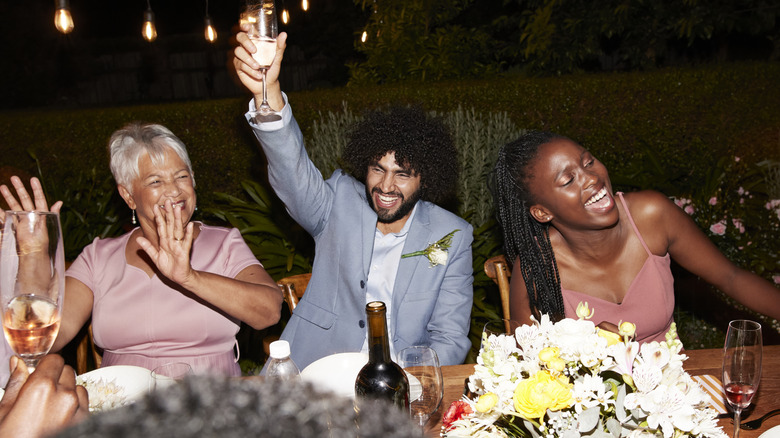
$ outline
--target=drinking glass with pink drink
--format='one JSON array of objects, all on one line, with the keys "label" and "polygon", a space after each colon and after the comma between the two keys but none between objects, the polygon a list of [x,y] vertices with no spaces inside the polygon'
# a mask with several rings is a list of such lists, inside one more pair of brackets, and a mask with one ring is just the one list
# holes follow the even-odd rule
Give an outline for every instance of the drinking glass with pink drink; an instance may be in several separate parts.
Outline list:
[{"label": "drinking glass with pink drink", "polygon": [[722,380],[727,401],[734,413],[734,438],[738,438],[739,433],[741,412],[749,406],[758,388],[761,375],[762,351],[762,333],[760,323],[748,320],[734,320],[729,323],[724,346],[723,357]]},{"label": "drinking glass with pink drink", "polygon": [[0,236],[0,301],[2,305],[4,334],[11,348],[21,358],[32,372],[41,358],[48,353],[59,331],[64,291],[64,253],[60,222],[58,213],[36,211],[30,212],[5,211],[0,217],[2,232]]}]

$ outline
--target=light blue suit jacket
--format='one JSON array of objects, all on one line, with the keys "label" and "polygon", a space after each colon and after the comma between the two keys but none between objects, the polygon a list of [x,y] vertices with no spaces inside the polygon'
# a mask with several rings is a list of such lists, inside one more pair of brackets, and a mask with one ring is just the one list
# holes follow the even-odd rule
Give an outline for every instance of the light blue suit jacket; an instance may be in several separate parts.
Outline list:
[{"label": "light blue suit jacket", "polygon": [[[367,335],[365,307],[366,303],[366,287],[373,248],[377,216],[367,201],[365,185],[339,169],[326,181],[309,158],[303,144],[302,134],[287,104],[283,111],[284,125],[273,131],[264,131],[252,126],[267,158],[270,183],[290,214],[315,239],[315,255],[312,278],[302,299],[296,308],[281,337],[290,343],[292,359],[302,369],[317,359],[335,353],[360,351]],[[397,352],[410,345],[430,345],[436,350],[442,365],[461,364],[471,346],[468,335],[473,296],[473,274],[471,247],[474,229],[464,220],[430,202],[420,201],[417,206],[402,253],[408,253],[423,249],[455,229],[460,229],[454,236],[446,265],[431,267],[427,257],[421,256],[400,259],[393,294],[393,344]]]}]

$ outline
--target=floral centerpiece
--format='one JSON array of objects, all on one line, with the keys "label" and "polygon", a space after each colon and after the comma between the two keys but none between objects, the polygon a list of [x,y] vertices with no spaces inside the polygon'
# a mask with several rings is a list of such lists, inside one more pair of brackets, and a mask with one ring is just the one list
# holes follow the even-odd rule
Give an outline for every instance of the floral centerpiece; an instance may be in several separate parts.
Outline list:
[{"label": "floral centerpiece", "polygon": [[619,334],[601,330],[585,318],[592,314],[584,303],[578,310],[579,319],[565,319],[554,323],[545,315],[533,325],[525,325],[518,328],[514,335],[491,335],[483,340],[474,374],[469,377],[468,387],[474,396],[453,402],[443,420],[442,435],[448,437],[591,437],[639,437],[662,436],[666,438],[684,436],[726,438],[716,419],[716,411],[709,406],[709,397],[681,367],[686,357],[673,325],[664,342],[652,342],[641,345],[633,340],[635,325],[621,322]]}]

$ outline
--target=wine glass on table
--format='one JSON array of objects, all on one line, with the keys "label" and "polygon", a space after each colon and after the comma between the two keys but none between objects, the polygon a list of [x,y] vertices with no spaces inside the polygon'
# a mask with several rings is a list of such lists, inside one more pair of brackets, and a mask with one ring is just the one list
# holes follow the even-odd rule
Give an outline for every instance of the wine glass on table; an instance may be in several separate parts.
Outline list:
[{"label": "wine glass on table", "polygon": [[413,419],[420,427],[424,428],[432,414],[436,412],[443,397],[443,379],[438,356],[433,348],[426,346],[410,346],[398,352],[398,363],[405,371],[409,380],[410,406],[410,412]]},{"label": "wine glass on table", "polygon": [[516,329],[522,325],[517,320],[499,319],[491,320],[484,324],[482,334],[481,349],[484,349],[485,343],[490,341],[491,336],[506,335],[514,337]]},{"label": "wine glass on table", "polygon": [[734,320],[729,323],[723,353],[722,381],[726,398],[734,413],[734,438],[738,438],[740,427],[740,418],[742,410],[749,406],[758,388],[761,374],[762,350],[762,339],[761,324],[748,320]]},{"label": "wine glass on table", "polygon": [[255,46],[256,52],[252,55],[255,61],[260,65],[260,69],[263,75],[262,88],[262,102],[251,115],[256,123],[281,120],[281,116],[270,107],[267,100],[267,86],[266,75],[275,58],[277,44],[276,39],[278,35],[277,15],[273,0],[257,0],[248,2],[246,8],[241,17],[241,24],[248,36]]},{"label": "wine glass on table", "polygon": [[0,236],[0,302],[2,307],[4,334],[11,348],[25,362],[30,372],[34,371],[40,359],[49,352],[59,331],[64,291],[64,271],[65,267],[62,234],[58,213],[36,211],[28,212],[6,211],[1,215],[2,229]]}]

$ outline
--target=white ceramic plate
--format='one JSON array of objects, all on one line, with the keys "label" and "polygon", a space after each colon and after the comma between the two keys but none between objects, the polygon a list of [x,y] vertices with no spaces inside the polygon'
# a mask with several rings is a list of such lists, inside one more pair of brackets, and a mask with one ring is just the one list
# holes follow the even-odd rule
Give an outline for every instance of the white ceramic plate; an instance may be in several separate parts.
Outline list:
[{"label": "white ceramic plate", "polygon": [[[358,373],[368,361],[368,355],[364,353],[339,353],[324,357],[308,365],[301,373],[302,380],[309,382],[321,391],[330,391],[341,397],[354,398],[355,382]],[[421,385],[418,379],[407,373],[410,386],[410,400],[416,400],[421,394]]]},{"label": "white ceramic plate", "polygon": [[760,438],[780,438],[780,425],[778,425],[773,427],[762,433],[759,437]]},{"label": "white ceramic plate", "polygon": [[86,387],[89,395],[90,411],[102,411],[129,404],[141,397],[150,390],[151,371],[143,367],[120,365],[104,367],[77,376],[77,383]]}]

